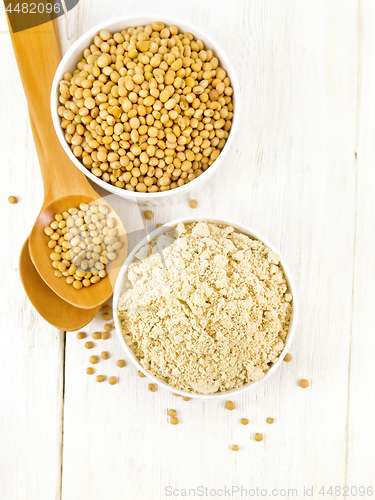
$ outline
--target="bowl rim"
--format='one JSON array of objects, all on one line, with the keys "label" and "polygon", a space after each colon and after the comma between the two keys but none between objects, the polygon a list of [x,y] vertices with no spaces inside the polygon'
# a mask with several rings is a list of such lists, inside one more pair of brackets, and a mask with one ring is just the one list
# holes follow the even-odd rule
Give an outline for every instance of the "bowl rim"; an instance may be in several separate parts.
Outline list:
[{"label": "bowl rim", "polygon": [[[219,44],[208,34],[203,30],[195,25],[174,17],[164,16],[147,16],[146,15],[119,16],[100,23],[83,33],[69,48],[61,60],[56,70],[51,89],[50,100],[51,115],[55,131],[61,145],[69,158],[86,177],[105,190],[124,198],[137,201],[151,201],[164,200],[178,194],[183,195],[198,187],[202,183],[209,179],[223,163],[234,140],[239,125],[240,103],[240,88],[238,79],[230,60]],[[226,71],[231,80],[231,85],[233,89],[233,97],[234,107],[231,130],[221,153],[211,166],[198,177],[186,184],[175,189],[163,192],[151,193],[141,193],[134,191],[129,191],[112,185],[93,175],[73,154],[69,146],[66,142],[60,124],[60,117],[57,112],[59,106],[58,95],[58,84],[71,62],[78,47],[85,41],[85,46],[102,28],[111,30],[111,26],[122,22],[129,25],[136,24],[140,25],[157,20],[166,23],[175,24],[185,30],[191,31],[192,34],[212,46],[222,66]]]},{"label": "bowl rim", "polygon": [[[192,398],[212,400],[224,399],[230,396],[236,396],[245,392],[257,386],[262,383],[278,369],[290,347],[294,337],[297,325],[298,311],[298,303],[296,287],[288,266],[279,251],[265,238],[260,233],[245,225],[231,220],[208,216],[201,216],[197,217],[186,217],[173,220],[156,229],[140,241],[133,249],[123,264],[118,276],[115,286],[113,298],[113,314],[116,332],[121,344],[125,351],[128,358],[132,361],[136,368],[157,385],[164,388],[173,393]],[[139,363],[135,355],[123,338],[121,326],[117,311],[118,302],[123,292],[123,284],[128,265],[134,260],[134,257],[140,248],[157,237],[174,228],[180,223],[200,222],[198,221],[220,224],[233,227],[239,232],[258,240],[262,242],[279,255],[281,264],[289,289],[293,296],[293,310],[285,345],[278,359],[261,379],[245,384],[239,388],[207,395],[191,393],[187,391],[181,390],[170,385],[146,371]]]}]

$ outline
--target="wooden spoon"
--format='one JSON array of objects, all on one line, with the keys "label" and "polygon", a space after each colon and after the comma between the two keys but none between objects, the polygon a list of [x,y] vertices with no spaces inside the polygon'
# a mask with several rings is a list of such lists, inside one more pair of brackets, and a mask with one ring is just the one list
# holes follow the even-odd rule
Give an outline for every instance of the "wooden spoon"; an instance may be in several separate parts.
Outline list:
[{"label": "wooden spoon", "polygon": [[[71,162],[66,155],[54,131],[49,106],[49,100],[52,80],[60,59],[60,53],[57,32],[57,25],[51,21],[40,26],[16,33],[10,29],[13,46],[27,99],[32,124],[35,131],[34,135],[44,184],[45,196],[43,205],[29,238],[29,250],[32,261],[40,275],[47,284],[57,295],[77,308],[88,309],[95,309],[102,304],[112,295],[114,284],[121,266],[126,257],[128,248],[126,231],[120,218],[90,185],[85,177]],[[65,282],[65,278],[56,278],[49,256],[51,252],[47,245],[48,239],[42,229],[53,221],[56,213],[61,213],[71,207],[78,207],[80,203],[87,203],[95,200],[99,204],[105,204],[110,211],[109,215],[117,221],[118,238],[124,245],[117,253],[118,258],[107,266],[108,277],[89,287],[76,290]],[[32,277],[23,276],[21,281],[25,282]],[[39,293],[36,288],[33,293]]]},{"label": "wooden spoon", "polygon": [[[34,266],[29,253],[29,238],[27,238],[21,250],[19,262],[19,269],[22,284],[29,299],[38,312],[48,323],[60,330],[67,331],[74,331],[82,328],[92,321],[92,320],[100,310],[100,306],[96,308],[88,310],[79,309],[62,299],[49,288],[40,276]],[[40,158],[43,155],[40,142],[32,122],[31,123],[36,147]]]},{"label": "wooden spoon", "polygon": [[75,331],[80,329],[87,325],[95,316],[100,311],[100,306],[93,309],[80,309],[70,304],[61,298],[50,289],[42,279],[35,268],[31,260],[28,246],[29,240],[27,238],[21,250],[19,264],[21,280],[24,287],[25,291],[34,307],[45,320],[53,326],[60,330],[67,331]]}]

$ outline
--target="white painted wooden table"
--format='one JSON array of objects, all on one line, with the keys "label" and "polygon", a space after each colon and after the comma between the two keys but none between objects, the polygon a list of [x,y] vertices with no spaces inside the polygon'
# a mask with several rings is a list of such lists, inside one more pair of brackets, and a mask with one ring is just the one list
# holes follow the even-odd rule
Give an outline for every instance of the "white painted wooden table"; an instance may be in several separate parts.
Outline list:
[{"label": "white painted wooden table", "polygon": [[[290,266],[299,290],[301,310],[298,330],[291,351],[294,360],[263,384],[235,401],[236,409],[229,413],[220,402],[183,401],[162,390],[152,393],[130,364],[120,370],[114,362],[124,356],[113,332],[105,345],[112,357],[103,365],[103,374],[119,376],[119,383],[113,387],[87,376],[88,352],[74,334],[57,331],[42,320],[26,298],[18,276],[18,254],[42,203],[42,183],[31,133],[26,103],[7,31],[4,11],[0,7],[1,55],[0,89],[1,129],[1,300],[0,423],[0,500],[156,500],[168,498],[168,485],[176,489],[206,487],[219,496],[221,488],[236,486],[257,491],[233,494],[231,498],[264,497],[265,489],[269,498],[304,498],[304,488],[314,488],[313,499],[323,498],[318,491],[333,485],[333,498],[343,498],[344,487],[375,486],[375,405],[373,375],[374,356],[375,246],[375,2],[371,0],[232,0],[126,0],[84,0],[59,23],[64,50],[84,31],[110,16],[145,13],[176,16],[200,26],[217,39],[231,57],[242,88],[242,124],[228,163],[204,191],[192,193],[199,203],[195,213],[222,216],[243,222],[264,234],[281,251]],[[165,208],[156,208],[148,230],[155,224],[194,213],[184,202]],[[143,223],[138,208],[119,200],[128,225]],[[171,407],[177,409],[181,424],[171,427],[165,411]],[[87,334],[103,327],[100,317],[86,328]],[[300,378],[308,378],[311,386],[304,391],[297,385]],[[16,206],[6,202],[10,193],[20,198]],[[264,432],[264,442],[253,440],[255,432]],[[250,418],[248,427],[238,423],[242,417]],[[230,450],[232,443],[241,446],[237,454]],[[354,487],[345,498],[357,498]],[[275,419],[273,426],[266,423],[267,416]]]}]

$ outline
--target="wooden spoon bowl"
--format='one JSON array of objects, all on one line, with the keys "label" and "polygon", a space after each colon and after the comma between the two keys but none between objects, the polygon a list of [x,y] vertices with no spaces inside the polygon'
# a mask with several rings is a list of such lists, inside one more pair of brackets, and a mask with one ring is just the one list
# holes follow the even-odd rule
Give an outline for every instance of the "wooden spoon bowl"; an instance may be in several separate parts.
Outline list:
[{"label": "wooden spoon bowl", "polygon": [[53,326],[60,330],[67,331],[75,331],[80,329],[87,325],[100,310],[100,306],[94,309],[88,310],[82,310],[68,303],[53,292],[42,279],[34,266],[29,254],[29,242],[27,238],[21,250],[19,262],[21,280],[26,293],[35,308],[41,316]]},{"label": "wooden spoon bowl", "polygon": [[[127,236],[123,225],[117,213],[107,204],[103,198],[98,199],[98,195],[94,192],[94,195],[86,194],[82,194],[68,195],[57,199],[46,205],[44,205],[37,219],[29,237],[29,251],[33,263],[42,278],[51,289],[61,298],[71,304],[79,308],[86,309],[92,309],[105,302],[112,294],[117,276],[122,264],[126,258],[128,251]],[[118,238],[123,245],[121,249],[116,252],[118,258],[106,265],[107,277],[94,284],[89,287],[76,290],[72,285],[68,285],[64,277],[58,279],[54,274],[54,270],[50,257],[50,253],[53,252],[48,246],[49,237],[45,235],[43,229],[53,221],[56,214],[60,214],[72,207],[78,208],[81,203],[92,203],[104,205],[110,210],[107,216],[117,220],[116,228],[118,229]]]}]

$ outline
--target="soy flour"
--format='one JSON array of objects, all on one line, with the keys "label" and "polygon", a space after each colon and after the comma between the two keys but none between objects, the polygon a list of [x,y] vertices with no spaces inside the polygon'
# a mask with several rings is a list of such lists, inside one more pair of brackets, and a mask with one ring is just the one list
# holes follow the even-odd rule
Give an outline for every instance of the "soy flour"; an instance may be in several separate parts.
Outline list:
[{"label": "soy flour", "polygon": [[240,387],[247,382],[261,379],[280,355],[284,347],[292,312],[292,298],[277,254],[262,243],[236,231],[231,227],[202,222],[177,225],[176,229],[159,237],[137,253],[135,261],[129,265],[126,288],[119,302],[118,312],[125,341],[135,354],[144,369],[174,387],[194,393],[209,394]]}]

